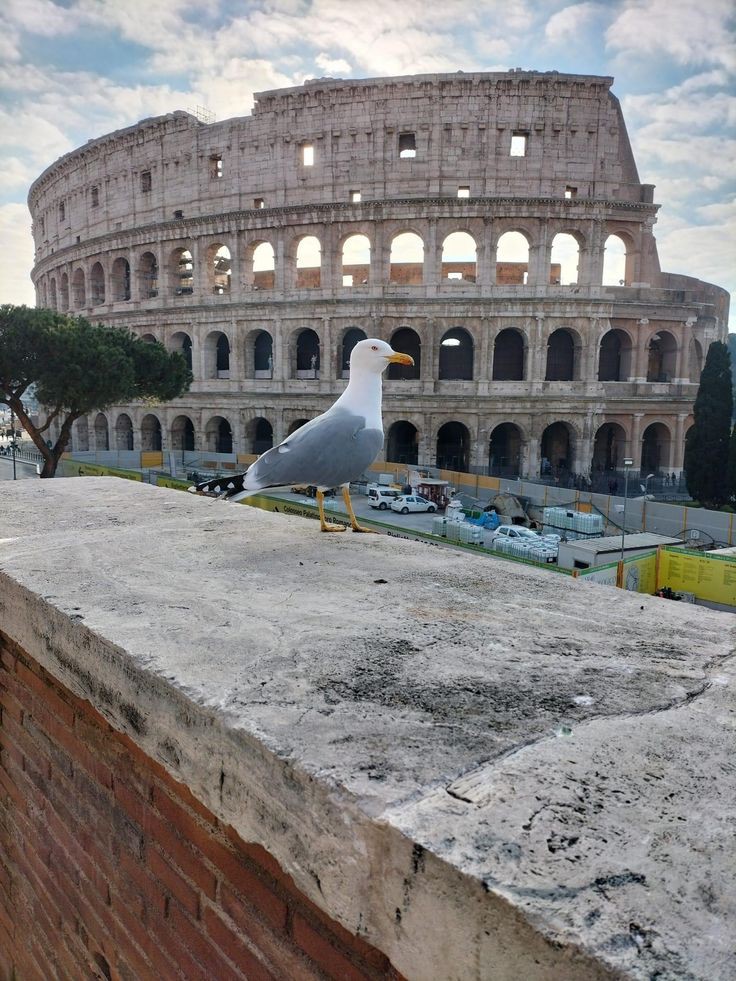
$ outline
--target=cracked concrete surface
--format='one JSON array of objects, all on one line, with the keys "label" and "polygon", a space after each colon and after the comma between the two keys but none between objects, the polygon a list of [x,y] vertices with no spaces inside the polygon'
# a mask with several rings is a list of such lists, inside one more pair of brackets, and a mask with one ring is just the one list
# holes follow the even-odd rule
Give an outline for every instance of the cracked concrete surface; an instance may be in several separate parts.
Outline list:
[{"label": "cracked concrete surface", "polygon": [[591,585],[532,569],[378,536],[320,536],[312,522],[106,478],[18,484],[0,500],[0,627],[134,738],[246,838],[266,844],[315,903],[381,948],[411,978],[728,979],[736,976],[735,705],[734,621],[730,615]]}]

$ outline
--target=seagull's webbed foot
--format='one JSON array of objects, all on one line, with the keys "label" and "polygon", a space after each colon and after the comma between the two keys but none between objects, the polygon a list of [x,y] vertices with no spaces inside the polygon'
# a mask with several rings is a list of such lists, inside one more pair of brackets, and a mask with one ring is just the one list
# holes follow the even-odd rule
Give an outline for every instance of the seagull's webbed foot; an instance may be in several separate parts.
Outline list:
[{"label": "seagull's webbed foot", "polygon": [[341,524],[328,523],[325,518],[324,509],[324,494],[321,490],[317,490],[316,495],[318,504],[320,519],[320,526],[321,532],[344,532],[347,527]]},{"label": "seagull's webbed foot", "polygon": [[342,491],[344,502],[350,518],[352,531],[358,533],[377,533],[376,530],[359,524],[355,515],[353,509],[348,487],[343,485]]}]

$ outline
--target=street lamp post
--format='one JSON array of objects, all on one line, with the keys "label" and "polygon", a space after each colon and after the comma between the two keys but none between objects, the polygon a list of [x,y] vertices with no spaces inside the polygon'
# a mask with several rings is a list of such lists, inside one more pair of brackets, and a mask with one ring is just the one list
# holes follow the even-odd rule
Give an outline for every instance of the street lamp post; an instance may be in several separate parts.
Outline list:
[{"label": "street lamp post", "polygon": [[16,469],[16,451],[15,428],[15,419],[13,411],[11,407],[11,449],[13,472],[13,480],[17,480]]},{"label": "street lamp post", "polygon": [[624,499],[622,523],[621,546],[621,554],[620,559],[622,563],[624,561],[626,513],[628,485],[629,472],[633,464],[633,459],[625,458],[623,462],[624,464],[625,480]]}]

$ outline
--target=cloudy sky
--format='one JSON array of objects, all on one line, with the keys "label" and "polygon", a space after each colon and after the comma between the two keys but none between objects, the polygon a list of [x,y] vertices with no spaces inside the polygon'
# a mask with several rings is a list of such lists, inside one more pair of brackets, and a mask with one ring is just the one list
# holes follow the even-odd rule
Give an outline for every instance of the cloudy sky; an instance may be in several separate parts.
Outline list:
[{"label": "cloudy sky", "polygon": [[[376,0],[213,0],[192,4],[173,0],[4,0],[0,4],[0,227],[0,302],[34,303],[31,285],[32,246],[26,200],[29,185],[55,158],[91,139],[149,116],[204,105],[220,119],[249,112],[254,91],[298,84],[313,76],[364,77],[447,71],[499,71],[514,67],[615,76],[613,91],[620,99],[642,182],[656,184],[655,200],[663,206],[655,230],[663,269],[711,281],[736,292],[735,198],[736,18],[732,0],[597,0]],[[736,330],[736,295],[732,296],[731,330]]]}]

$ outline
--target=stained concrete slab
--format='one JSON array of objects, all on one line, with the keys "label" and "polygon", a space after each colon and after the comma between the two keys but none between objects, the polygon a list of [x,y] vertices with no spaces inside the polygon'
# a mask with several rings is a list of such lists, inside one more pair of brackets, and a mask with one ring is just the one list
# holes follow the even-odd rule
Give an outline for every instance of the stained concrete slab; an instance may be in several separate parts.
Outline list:
[{"label": "stained concrete slab", "polygon": [[268,846],[315,903],[379,947],[411,978],[590,978],[726,979],[736,976],[736,848],[734,826],[736,724],[734,622],[729,615],[592,585],[538,570],[379,536],[321,535],[313,522],[103,477],[17,484],[0,498],[0,628],[86,698],[245,836]]}]

